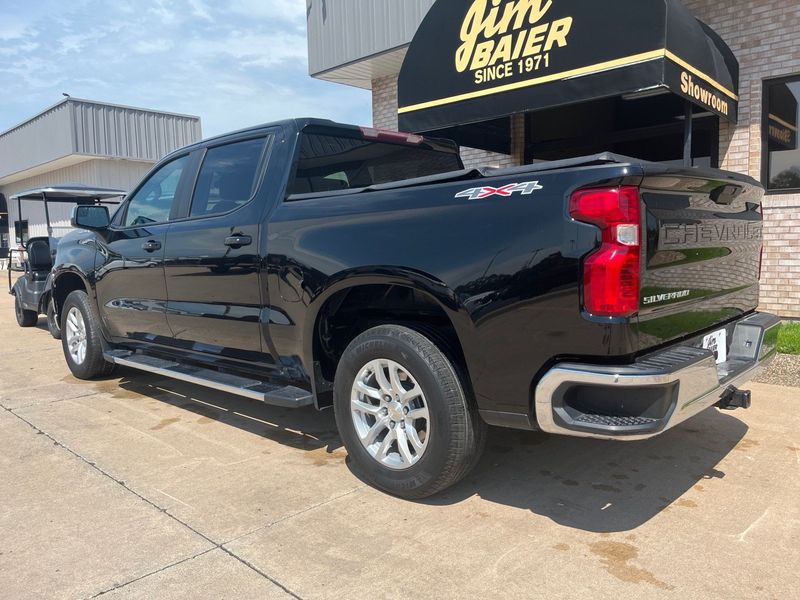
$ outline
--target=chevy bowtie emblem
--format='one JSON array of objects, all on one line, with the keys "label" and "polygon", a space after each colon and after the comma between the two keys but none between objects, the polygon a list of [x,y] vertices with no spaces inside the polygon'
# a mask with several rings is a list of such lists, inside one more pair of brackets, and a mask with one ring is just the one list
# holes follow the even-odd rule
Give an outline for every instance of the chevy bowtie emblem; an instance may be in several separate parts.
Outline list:
[{"label": "chevy bowtie emblem", "polygon": [[456,198],[466,198],[470,200],[474,200],[483,199],[494,196],[508,197],[518,193],[522,195],[530,195],[534,192],[543,188],[537,180],[533,182],[513,183],[497,188],[489,186],[468,189],[460,192],[455,195]]}]

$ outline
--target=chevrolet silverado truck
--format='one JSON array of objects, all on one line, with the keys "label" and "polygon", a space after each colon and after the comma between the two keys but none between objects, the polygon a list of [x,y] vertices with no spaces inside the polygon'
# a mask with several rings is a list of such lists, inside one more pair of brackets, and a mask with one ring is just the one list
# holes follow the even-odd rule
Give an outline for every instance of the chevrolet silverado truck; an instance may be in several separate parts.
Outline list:
[{"label": "chevrolet silverado truck", "polygon": [[77,206],[72,215],[75,230],[60,242],[51,280],[65,358],[74,376],[85,379],[107,376],[118,364],[284,407],[332,408],[353,468],[371,485],[405,498],[430,496],[460,480],[479,461],[488,425],[611,440],[639,440],[658,435],[709,407],[749,407],[750,393],[737,389],[775,354],[778,318],[757,311],[762,237],[761,186],[749,177],[717,170],[677,167],[606,154],[512,168],[465,169],[452,142],[302,118],[253,128],[196,143],[164,158],[111,216],[104,206]]}]

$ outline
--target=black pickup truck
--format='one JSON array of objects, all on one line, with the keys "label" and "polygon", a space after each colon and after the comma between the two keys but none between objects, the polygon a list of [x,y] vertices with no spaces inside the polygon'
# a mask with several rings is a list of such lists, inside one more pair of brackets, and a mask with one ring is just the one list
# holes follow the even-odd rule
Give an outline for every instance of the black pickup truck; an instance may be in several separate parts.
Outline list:
[{"label": "black pickup truck", "polygon": [[753,179],[728,172],[676,167],[607,154],[514,168],[464,169],[454,143],[306,118],[265,125],[208,140],[177,151],[161,161],[110,218],[105,206],[78,206],[73,214],[74,231],[60,242],[52,278],[55,309],[62,325],[64,354],[74,376],[87,379],[109,374],[115,365],[124,365],[286,407],[333,407],[341,436],[354,466],[369,483],[407,498],[430,496],[461,479],[480,458],[487,424],[566,435],[635,441],[659,434],[709,407],[748,407],[749,393],[736,388],[775,354],[778,318],[756,311],[762,242],[761,186]]}]

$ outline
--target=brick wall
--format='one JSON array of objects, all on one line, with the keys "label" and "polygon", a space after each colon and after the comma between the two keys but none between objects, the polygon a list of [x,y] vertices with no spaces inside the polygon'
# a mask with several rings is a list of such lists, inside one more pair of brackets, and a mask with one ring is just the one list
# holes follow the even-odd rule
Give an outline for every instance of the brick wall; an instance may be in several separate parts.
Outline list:
[{"label": "brick wall", "polygon": [[[720,153],[723,168],[747,174],[761,180],[761,132],[763,79],[800,74],[800,0],[768,0],[757,2],[738,0],[684,0],[687,7],[716,31],[730,46],[741,63],[739,123],[735,126],[723,121],[720,125]],[[785,317],[800,318],[800,194],[790,195],[769,195],[764,199],[765,245],[762,279],[761,308]],[[376,127],[397,129],[397,88],[396,75],[373,81],[373,116]],[[511,166],[523,163],[523,127],[521,114],[513,117],[512,155],[504,155],[466,148],[462,149],[465,165],[470,166],[490,165]]]},{"label": "brick wall", "polygon": [[[800,2],[796,0],[766,0],[758,2],[739,0],[685,0],[686,6],[720,35],[732,49],[740,63],[740,106],[739,123],[735,127],[724,122],[721,127],[720,154],[723,159],[723,168],[748,174],[761,181],[761,136],[763,79],[800,74]],[[767,195],[764,200],[765,244],[761,292],[761,309],[775,312],[785,317],[800,318],[800,195]]]},{"label": "brick wall", "polygon": [[[492,166],[501,167],[517,166],[522,164],[524,148],[522,141],[524,122],[521,114],[512,118],[512,154],[510,155],[488,152],[483,150],[461,147],[461,155],[466,167]],[[397,76],[388,76],[383,78],[373,80],[372,100],[373,114],[373,123],[375,127],[384,129],[397,130],[398,126],[397,105]]]},{"label": "brick wall", "polygon": [[398,105],[397,86],[397,76],[393,75],[382,78],[373,80],[372,84],[372,96],[373,126],[377,128],[392,130],[398,130],[398,120],[397,109]]}]

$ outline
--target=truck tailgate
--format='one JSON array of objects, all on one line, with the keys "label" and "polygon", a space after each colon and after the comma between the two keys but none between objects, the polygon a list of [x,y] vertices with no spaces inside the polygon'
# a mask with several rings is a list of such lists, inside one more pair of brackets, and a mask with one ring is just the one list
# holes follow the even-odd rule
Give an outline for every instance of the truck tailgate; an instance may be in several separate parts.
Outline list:
[{"label": "truck tailgate", "polygon": [[736,177],[723,172],[703,173],[688,170],[645,176],[641,188],[646,224],[640,306],[640,346],[644,349],[712,328],[757,308],[759,295],[759,277],[762,243],[762,224],[761,201],[763,190],[753,179]]}]

